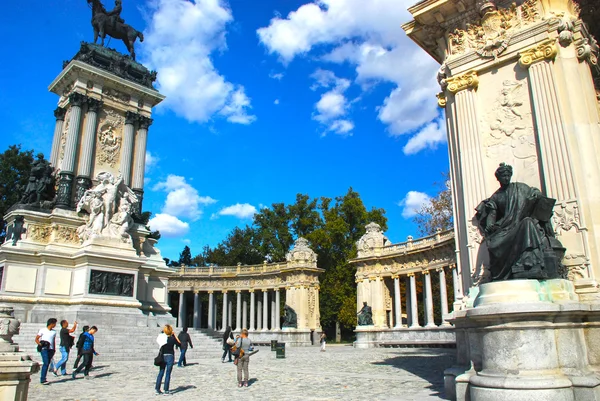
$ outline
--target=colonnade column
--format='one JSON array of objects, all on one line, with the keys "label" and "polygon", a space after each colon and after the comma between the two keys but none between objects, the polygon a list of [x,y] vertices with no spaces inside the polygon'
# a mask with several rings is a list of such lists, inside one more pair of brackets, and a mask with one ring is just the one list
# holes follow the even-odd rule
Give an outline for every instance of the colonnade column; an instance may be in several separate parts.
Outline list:
[{"label": "colonnade column", "polygon": [[70,110],[69,125],[67,135],[64,156],[61,166],[61,171],[59,175],[59,179],[56,200],[56,206],[63,209],[72,207],[71,193],[72,195],[74,173],[79,139],[79,131],[81,120],[82,105],[88,96],[78,93],[73,93],[69,96]]},{"label": "colonnade column", "polygon": [[250,290],[250,317],[249,330],[254,331],[255,329],[255,295],[254,290]]},{"label": "colonnade column", "polygon": [[263,290],[263,314],[262,312],[263,317],[263,321],[262,330],[268,330],[268,290],[264,289],[266,290]]},{"label": "colonnade column", "polygon": [[395,328],[402,328],[402,314],[400,284],[400,280],[398,276],[393,276],[394,284],[394,300],[395,322]]},{"label": "colonnade column", "polygon": [[247,309],[247,300],[244,296],[242,303],[242,318],[241,329],[248,328]]},{"label": "colonnade column", "polygon": [[236,331],[241,331],[242,327],[241,316],[241,297],[242,295],[240,290],[236,290],[237,299],[236,300]]},{"label": "colonnade column", "polygon": [[213,291],[209,291],[209,296],[208,317],[208,323],[207,325],[208,329],[212,329],[211,330],[215,328],[214,321],[214,307],[215,309],[214,302],[214,295]]},{"label": "colonnade column", "polygon": [[61,141],[66,111],[66,108],[59,107],[54,111],[54,115],[56,119],[54,134],[51,152],[50,161],[52,167],[57,168],[59,167],[57,163],[59,158]]},{"label": "colonnade column", "polygon": [[179,291],[179,305],[178,318],[178,322],[177,326],[180,327],[184,327],[185,325],[185,291]]},{"label": "colonnade column", "polygon": [[441,308],[442,320],[442,326],[448,326],[451,324],[443,318],[448,314],[448,310],[447,293],[446,285],[445,268],[438,268],[440,285]]},{"label": "colonnade column", "polygon": [[271,323],[270,328],[271,330],[275,330],[275,322],[276,318],[275,313],[275,297],[273,293],[271,296]]},{"label": "colonnade column", "polygon": [[194,302],[193,323],[193,328],[200,328],[201,310],[201,308],[199,296],[199,292],[195,290],[194,293]]},{"label": "colonnade column", "polygon": [[455,264],[454,266],[450,266],[450,268],[452,272],[453,285],[454,293],[454,302],[457,302],[459,298],[459,285],[458,272]]},{"label": "colonnade column", "polygon": [[426,327],[436,327],[434,320],[433,306],[432,289],[430,272],[428,270],[423,272],[425,284],[425,291],[426,323]]},{"label": "colonnade column", "polygon": [[142,207],[145,170],[145,162],[147,143],[147,135],[149,127],[153,121],[150,117],[139,116],[139,128],[136,135],[135,144],[135,156],[132,183],[131,188],[137,196],[139,202],[135,204],[135,210],[132,212],[139,215],[142,211]]},{"label": "colonnade column", "polygon": [[259,295],[256,300],[257,302],[256,321],[256,330],[258,331],[262,330],[262,307],[263,309],[261,297]]},{"label": "colonnade column", "polygon": [[227,325],[232,328],[233,328],[233,318],[232,303],[232,299],[228,299],[228,308]]},{"label": "colonnade column", "polygon": [[120,165],[120,169],[125,185],[130,186],[131,184],[131,176],[133,152],[134,136],[134,125],[139,116],[138,114],[128,111],[126,114],[123,139],[122,143]]},{"label": "colonnade column", "polygon": [[417,293],[416,288],[415,273],[409,273],[408,275],[410,282],[410,302],[411,328],[420,327],[418,320],[418,314]]},{"label": "colonnade column", "polygon": [[276,287],[275,292],[275,309],[274,307],[275,313],[274,311],[275,317],[275,330],[280,330],[280,313],[281,315],[280,306],[280,289]]},{"label": "colonnade column", "polygon": [[221,331],[225,331],[225,329],[227,325],[227,314],[228,304],[227,300],[228,296],[227,295],[227,291],[223,291],[223,297],[222,316],[222,324]]},{"label": "colonnade column", "polygon": [[102,101],[88,97],[87,102],[88,108],[86,113],[85,126],[82,138],[82,143],[81,152],[79,160],[76,181],[76,187],[75,191],[74,204],[77,205],[79,201],[84,195],[85,191],[91,187],[92,183],[91,177],[93,165],[92,164],[94,153],[94,148],[96,140],[98,113],[102,105]]}]

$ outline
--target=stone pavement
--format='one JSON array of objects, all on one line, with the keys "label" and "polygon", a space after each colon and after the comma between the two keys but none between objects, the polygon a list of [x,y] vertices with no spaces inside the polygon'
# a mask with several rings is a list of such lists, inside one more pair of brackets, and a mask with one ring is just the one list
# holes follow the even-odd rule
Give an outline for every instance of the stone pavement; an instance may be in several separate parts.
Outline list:
[{"label": "stone pavement", "polygon": [[[239,389],[236,385],[236,367],[229,363],[222,363],[218,358],[204,359],[194,350],[190,351],[187,368],[174,367],[170,388],[176,394],[166,398],[207,400],[244,398],[254,400],[438,400],[443,398],[443,370],[451,366],[454,360],[455,349],[417,349],[413,348],[355,349],[349,346],[328,346],[328,350],[322,354],[317,347],[286,349],[286,359],[276,359],[270,348],[260,346],[260,352],[251,357],[250,368],[250,387]],[[103,401],[116,400],[139,401],[165,397],[154,395],[154,384],[158,370],[151,362],[117,362],[103,363],[100,355],[94,362],[96,369],[92,370],[89,379],[84,379],[82,375],[76,380],[48,375],[51,385],[43,387],[39,382],[39,374],[33,375],[29,396],[30,401],[63,400],[94,400]]]}]

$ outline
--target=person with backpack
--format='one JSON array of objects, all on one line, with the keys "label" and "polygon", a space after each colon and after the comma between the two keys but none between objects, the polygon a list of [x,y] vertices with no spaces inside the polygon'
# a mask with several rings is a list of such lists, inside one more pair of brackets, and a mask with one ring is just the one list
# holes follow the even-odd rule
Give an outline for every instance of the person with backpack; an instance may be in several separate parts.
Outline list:
[{"label": "person with backpack", "polygon": [[231,349],[232,346],[235,342],[232,331],[231,326],[227,326],[222,338],[222,349],[223,347],[222,363],[226,362],[225,361],[225,358],[228,354],[228,362],[232,362],[232,358]]},{"label": "person with backpack", "polygon": [[41,356],[43,363],[40,376],[40,384],[47,385],[51,383],[47,381],[47,373],[49,369],[53,370],[51,365],[55,351],[55,338],[57,333],[54,329],[57,323],[57,319],[51,317],[47,322],[46,327],[40,330],[36,336],[35,341],[38,346],[37,348]]},{"label": "person with backpack", "polygon": [[[249,373],[249,365],[250,355],[247,354],[254,349],[251,341],[248,337],[248,329],[243,329],[240,337],[236,341],[234,345],[236,358],[237,372],[238,387],[248,387]],[[244,379],[242,382],[242,372]]]},{"label": "person with backpack", "polygon": [[72,373],[72,378],[75,379],[77,374],[84,370],[84,376],[87,377],[89,376],[89,372],[91,368],[93,360],[93,355],[98,356],[99,354],[95,351],[94,346],[94,335],[98,330],[96,326],[92,326],[88,332],[83,333],[84,340],[81,353],[82,353],[84,360],[82,364]]},{"label": "person with backpack", "polygon": [[[158,336],[157,341],[160,347],[159,352],[159,357],[162,358],[162,362],[158,363],[159,369],[155,387],[156,395],[163,394],[161,391],[161,387],[163,376],[165,377],[164,383],[164,395],[172,395],[169,389],[172,369],[174,365],[174,356],[175,352],[174,349],[176,344],[181,344],[179,339],[175,334],[172,326],[167,324],[163,327],[163,332]],[[157,364],[156,357],[155,359],[155,365]]]},{"label": "person with backpack", "polygon": [[59,350],[61,353],[61,358],[55,368],[57,372],[60,368],[61,375],[66,375],[66,364],[68,360],[70,351],[74,344],[74,337],[70,334],[76,331],[77,326],[77,322],[75,321],[71,329],[68,328],[68,321],[63,319],[60,323],[61,325],[61,329],[59,333],[60,339],[60,343]]},{"label": "person with backpack", "polygon": [[73,369],[76,370],[82,357],[82,349],[85,337],[84,334],[85,333],[89,331],[89,327],[90,326],[86,325],[82,327],[82,332],[80,335],[76,344],[77,353],[77,357],[74,364]]},{"label": "person with backpack", "polygon": [[191,339],[191,337],[188,332],[188,328],[184,327],[178,336],[179,342],[178,346],[180,350],[180,357],[178,363],[178,367],[182,367],[187,365],[186,357],[186,353],[188,346],[193,349],[193,345]]}]

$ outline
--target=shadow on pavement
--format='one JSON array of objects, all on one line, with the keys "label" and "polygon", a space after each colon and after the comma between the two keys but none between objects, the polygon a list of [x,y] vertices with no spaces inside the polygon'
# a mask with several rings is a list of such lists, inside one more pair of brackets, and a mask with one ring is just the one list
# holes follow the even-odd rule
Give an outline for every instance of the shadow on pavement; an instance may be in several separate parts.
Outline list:
[{"label": "shadow on pavement", "polygon": [[182,392],[190,389],[194,389],[197,388],[196,386],[192,385],[187,385],[185,386],[180,386],[170,391],[173,393],[173,394]]},{"label": "shadow on pavement", "polygon": [[443,374],[444,370],[452,366],[455,362],[456,350],[452,349],[433,349],[424,348],[420,349],[405,349],[402,351],[398,351],[397,356],[392,357],[379,362],[371,362],[375,365],[387,365],[403,370],[428,381],[430,385],[426,387],[432,391],[432,395],[445,398],[444,389],[444,378]]},{"label": "shadow on pavement", "polygon": [[104,373],[96,375],[91,376],[93,379],[107,377],[112,375],[114,373],[110,372],[105,372],[107,373]]},{"label": "shadow on pavement", "polygon": [[252,378],[248,380],[248,386],[252,386],[254,383],[258,382],[258,379],[256,378]]}]

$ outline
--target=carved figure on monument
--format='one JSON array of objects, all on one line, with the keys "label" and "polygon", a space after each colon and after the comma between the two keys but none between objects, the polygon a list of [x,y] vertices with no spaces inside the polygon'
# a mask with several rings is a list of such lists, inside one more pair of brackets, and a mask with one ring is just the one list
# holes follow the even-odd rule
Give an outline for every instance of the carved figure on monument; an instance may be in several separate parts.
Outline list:
[{"label": "carved figure on monument", "polygon": [[89,215],[87,222],[77,230],[79,237],[82,242],[97,236],[103,236],[118,239],[124,242],[131,243],[131,237],[128,233],[134,226],[131,214],[132,206],[138,203],[137,197],[123,182],[122,176],[114,177],[111,173],[105,172],[100,172],[96,178],[100,183],[93,188],[87,190],[77,205],[77,212],[86,211]]},{"label": "carved figure on monument", "polygon": [[18,241],[21,240],[21,235],[25,232],[24,223],[24,216],[16,216],[13,222],[13,224],[9,226],[7,230],[6,241],[7,242],[12,240],[12,246],[16,246]]},{"label": "carved figure on monument", "polygon": [[372,308],[366,304],[368,303],[367,302],[363,302],[363,306],[356,316],[358,316],[357,320],[359,326],[373,325],[372,312]]},{"label": "carved figure on monument", "polygon": [[374,222],[372,222],[365,226],[367,232],[357,241],[358,257],[362,257],[367,256],[373,253],[373,248],[380,248],[387,245],[391,243],[388,238],[384,235],[380,225]]},{"label": "carved figure on monument", "polygon": [[286,255],[286,259],[288,262],[297,261],[304,261],[312,263],[317,263],[317,256],[315,252],[311,249],[310,249],[308,241],[304,238],[301,237],[296,240],[292,249]]},{"label": "carved figure on monument", "polygon": [[510,183],[513,172],[512,166],[501,163],[495,173],[501,187],[490,198],[483,201],[477,206],[475,218],[478,222],[488,248],[490,260],[489,269],[492,281],[515,279],[550,279],[559,277],[560,263],[565,250],[555,236],[551,224],[552,210],[556,200],[543,196],[538,189],[520,182]]},{"label": "carved figure on monument", "polygon": [[287,305],[285,305],[284,308],[284,318],[283,327],[297,328],[297,314],[294,310],[294,309]]},{"label": "carved figure on monument", "polygon": [[98,140],[100,150],[99,155],[99,162],[113,167],[118,160],[121,143],[121,137],[114,132],[116,128],[114,123],[108,120],[100,129]]},{"label": "carved figure on monument", "polygon": [[54,169],[46,159],[45,161],[43,154],[37,154],[37,159],[32,163],[28,183],[25,189],[20,203],[30,205],[45,206],[44,201],[51,202],[54,198],[54,179],[53,175]]},{"label": "carved figure on monument", "polygon": [[119,40],[122,40],[129,52],[132,59],[135,60],[135,54],[134,47],[135,41],[139,38],[142,43],[144,39],[143,34],[124,22],[120,15],[122,9],[121,0],[116,0],[115,7],[112,11],[108,12],[100,0],[86,0],[92,9],[92,24],[94,31],[94,42],[95,44],[100,36],[101,42],[101,46],[104,46],[104,40],[107,35]]}]

